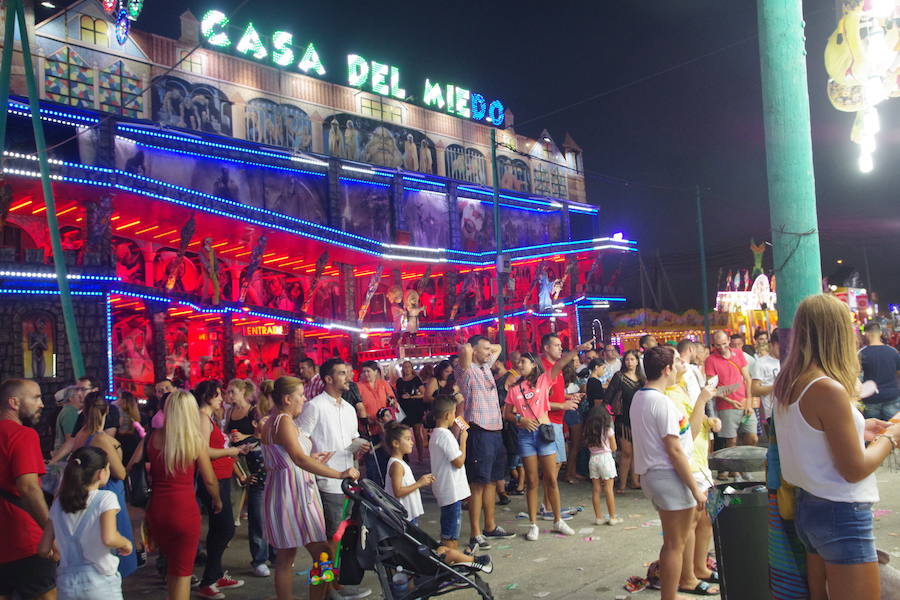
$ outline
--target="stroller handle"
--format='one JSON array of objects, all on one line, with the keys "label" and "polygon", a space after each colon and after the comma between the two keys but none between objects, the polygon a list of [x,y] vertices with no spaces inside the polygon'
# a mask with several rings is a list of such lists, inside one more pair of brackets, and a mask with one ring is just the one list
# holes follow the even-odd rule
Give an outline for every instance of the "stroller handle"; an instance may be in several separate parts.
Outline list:
[{"label": "stroller handle", "polygon": [[361,487],[356,481],[351,478],[346,478],[342,480],[341,487],[343,494],[356,501],[360,500],[361,498],[359,491]]}]

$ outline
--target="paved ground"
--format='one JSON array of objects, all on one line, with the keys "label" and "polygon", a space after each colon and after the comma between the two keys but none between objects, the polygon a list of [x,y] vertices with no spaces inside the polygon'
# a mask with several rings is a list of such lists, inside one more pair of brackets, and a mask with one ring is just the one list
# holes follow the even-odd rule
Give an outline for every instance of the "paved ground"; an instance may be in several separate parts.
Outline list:
[{"label": "paved ground", "polygon": [[[571,538],[561,538],[549,533],[549,522],[542,527],[542,538],[537,542],[528,542],[521,537],[497,544],[490,552],[495,564],[494,573],[485,577],[497,598],[515,600],[537,598],[583,600],[612,600],[618,597],[628,597],[622,586],[628,576],[645,574],[647,563],[655,559],[661,542],[661,532],[655,512],[641,493],[632,491],[618,497],[618,512],[626,522],[615,527],[594,526],[589,483],[571,485],[561,483],[564,505],[573,506],[584,505],[587,509],[569,522],[578,534]],[[900,472],[883,466],[877,474],[882,501],[876,508],[876,534],[879,547],[891,553],[900,562]],[[242,523],[225,556],[225,563],[232,575],[246,580],[246,586],[226,593],[228,600],[261,600],[275,597],[271,578],[255,578],[250,572],[246,523]],[[126,598],[164,598],[164,587],[152,566],[147,566],[129,579],[125,585]],[[501,525],[509,531],[523,531],[515,515],[526,507],[523,497],[514,497],[511,505],[497,508]],[[425,495],[426,514],[422,519],[423,527],[433,535],[438,536],[438,510],[431,496]],[[380,590],[373,574],[367,574],[364,584],[373,589],[372,598],[380,598]],[[295,588],[297,598],[306,598],[305,576],[297,575]],[[307,570],[311,563],[305,553],[298,553],[297,571]],[[450,599],[475,598],[469,590],[447,595]],[[633,598],[658,598],[658,592],[647,590]],[[468,537],[467,513],[463,514],[463,536]]]}]

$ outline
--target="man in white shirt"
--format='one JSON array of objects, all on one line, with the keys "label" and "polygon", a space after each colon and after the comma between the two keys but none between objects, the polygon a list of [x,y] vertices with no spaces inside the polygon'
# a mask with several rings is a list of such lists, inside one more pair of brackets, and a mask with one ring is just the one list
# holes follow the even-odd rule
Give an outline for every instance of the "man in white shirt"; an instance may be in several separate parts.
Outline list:
[{"label": "man in white shirt", "polygon": [[[665,390],[676,383],[676,373],[674,365],[675,350],[667,345],[648,349],[644,354],[644,368],[647,379],[646,385],[634,395],[630,411],[634,451],[635,471],[640,475],[643,490],[659,513],[663,530],[663,544],[660,555],[661,600],[677,600],[686,540],[694,523],[696,510],[704,510],[706,498],[694,479],[689,459],[693,449],[693,439],[689,420],[665,394]],[[696,594],[696,590],[683,590]],[[719,593],[710,589],[708,593]]]},{"label": "man in white shirt", "polygon": [[761,341],[757,343],[757,356],[755,364],[751,367],[751,387],[752,395],[762,398],[760,410],[762,414],[761,422],[765,425],[772,414],[774,409],[774,400],[772,394],[775,379],[780,371],[780,349],[778,337],[778,329],[767,335],[768,343]]},{"label": "man in white shirt", "polygon": [[605,388],[614,375],[621,370],[622,363],[619,354],[618,348],[610,343],[604,348],[603,355],[605,366],[605,370],[599,379]]},{"label": "man in white shirt", "polygon": [[[297,420],[297,426],[311,437],[313,453],[332,453],[326,464],[335,470],[342,471],[355,466],[354,455],[360,451],[367,452],[372,446],[358,435],[356,410],[342,398],[343,393],[349,390],[350,368],[343,360],[335,358],[324,362],[319,368],[319,375],[325,386],[325,391],[308,401]],[[329,544],[342,519],[345,497],[341,488],[341,480],[318,476],[317,480],[322,501],[327,534]],[[342,599],[362,598],[372,594],[370,590],[347,586],[335,590]]]},{"label": "man in white shirt", "polygon": [[692,402],[696,402],[702,389],[705,385],[705,378],[700,373],[699,368],[695,365],[696,343],[686,337],[678,342],[676,349],[686,368],[686,371],[683,378],[688,396]]}]

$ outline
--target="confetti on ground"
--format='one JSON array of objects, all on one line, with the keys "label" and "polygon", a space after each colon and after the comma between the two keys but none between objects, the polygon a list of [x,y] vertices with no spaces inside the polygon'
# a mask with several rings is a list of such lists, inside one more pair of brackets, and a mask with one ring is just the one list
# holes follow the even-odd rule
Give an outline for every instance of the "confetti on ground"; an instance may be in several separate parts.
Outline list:
[{"label": "confetti on ground", "polygon": [[644,515],[640,514],[629,514],[628,517],[631,518],[640,518]]},{"label": "confetti on ground", "polygon": [[555,537],[559,538],[563,538],[564,539],[568,537],[570,537],[565,535],[557,533],[556,535],[555,533]]},{"label": "confetti on ground", "polygon": [[589,536],[583,538],[585,542],[586,542],[601,541],[599,540],[601,539]]},{"label": "confetti on ground", "polygon": [[505,558],[510,558],[514,555],[511,553],[510,554],[506,554],[502,556]]},{"label": "confetti on ground", "polygon": [[629,531],[638,529],[638,527],[634,526],[630,526],[628,527],[624,527],[623,530]]},{"label": "confetti on ground", "polygon": [[438,522],[435,520],[429,520],[428,522],[431,524],[435,524]]},{"label": "confetti on ground", "polygon": [[586,527],[578,530],[578,534],[583,535],[588,535],[593,533],[595,528],[591,527]]},{"label": "confetti on ground", "polygon": [[533,559],[533,562],[539,563],[547,560],[547,557],[540,557]]},{"label": "confetti on ground", "polygon": [[515,590],[519,588],[518,584],[514,583],[512,583],[505,586],[505,589],[510,591]]},{"label": "confetti on ground", "polygon": [[550,595],[550,592],[543,591],[545,592],[539,592],[535,594],[534,595],[535,598],[544,598]]},{"label": "confetti on ground", "polygon": [[504,550],[512,548],[512,546],[507,544],[503,545],[498,546],[498,550]]},{"label": "confetti on ground", "polygon": [[900,534],[892,532],[893,533],[889,533],[890,536],[894,536],[895,537],[900,536]]},{"label": "confetti on ground", "polygon": [[881,509],[873,511],[874,518],[876,518],[876,519],[889,514],[893,514],[891,513],[895,512],[889,509]]}]

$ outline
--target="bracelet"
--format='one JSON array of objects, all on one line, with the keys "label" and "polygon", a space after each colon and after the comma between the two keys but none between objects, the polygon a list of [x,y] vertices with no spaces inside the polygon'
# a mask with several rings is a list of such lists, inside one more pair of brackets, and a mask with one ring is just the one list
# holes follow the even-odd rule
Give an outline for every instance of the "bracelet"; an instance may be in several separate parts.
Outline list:
[{"label": "bracelet", "polygon": [[875,437],[875,441],[882,438],[888,439],[891,444],[892,448],[892,451],[897,449],[897,442],[895,441],[893,437],[887,434],[880,434],[876,436]]}]

